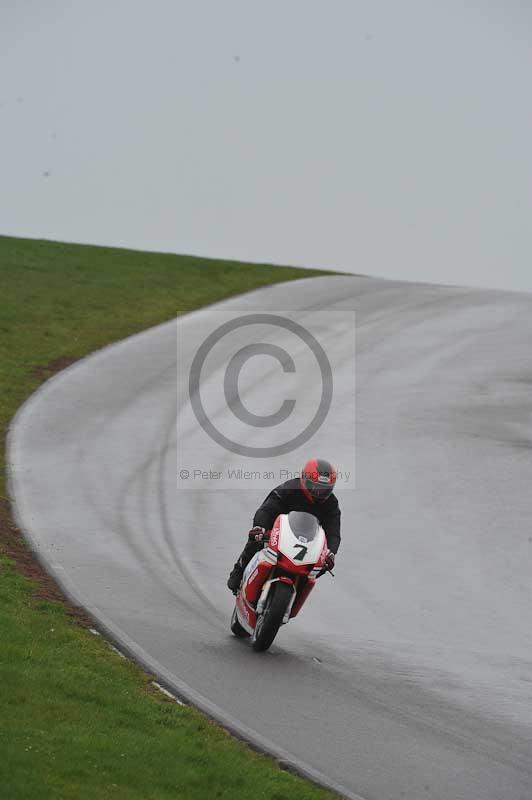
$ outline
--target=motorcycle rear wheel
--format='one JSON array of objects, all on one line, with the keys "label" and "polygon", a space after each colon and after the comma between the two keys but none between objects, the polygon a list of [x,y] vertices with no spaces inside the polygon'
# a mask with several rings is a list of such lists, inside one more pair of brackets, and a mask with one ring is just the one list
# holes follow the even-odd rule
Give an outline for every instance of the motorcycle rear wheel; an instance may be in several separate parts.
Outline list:
[{"label": "motorcycle rear wheel", "polygon": [[280,627],[287,607],[292,597],[293,589],[290,585],[282,582],[276,582],[271,589],[266,608],[257,620],[252,640],[253,649],[260,652],[265,651],[271,646]]},{"label": "motorcycle rear wheel", "polygon": [[251,636],[242,626],[239,622],[237,616],[236,605],[235,607],[232,616],[230,625],[232,633],[238,638],[245,638]]}]

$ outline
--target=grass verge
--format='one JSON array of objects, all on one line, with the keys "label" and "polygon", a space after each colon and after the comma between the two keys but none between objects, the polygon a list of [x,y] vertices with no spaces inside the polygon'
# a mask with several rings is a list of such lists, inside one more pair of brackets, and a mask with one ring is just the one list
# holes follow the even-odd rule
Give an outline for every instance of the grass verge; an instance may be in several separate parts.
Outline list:
[{"label": "grass verge", "polygon": [[223,800],[324,800],[334,795],[281,770],[273,760],[257,754],[192,708],[179,706],[153,690],[150,677],[135,664],[121,660],[102,639],[92,636],[80,623],[84,616],[64,602],[55,584],[43,574],[27,549],[10,516],[6,484],[5,445],[7,427],[18,406],[51,374],[99,347],[216,300],[268,284],[319,274],[315,271],[31,240],[0,237],[0,561],[0,795],[8,800],[152,799]]}]

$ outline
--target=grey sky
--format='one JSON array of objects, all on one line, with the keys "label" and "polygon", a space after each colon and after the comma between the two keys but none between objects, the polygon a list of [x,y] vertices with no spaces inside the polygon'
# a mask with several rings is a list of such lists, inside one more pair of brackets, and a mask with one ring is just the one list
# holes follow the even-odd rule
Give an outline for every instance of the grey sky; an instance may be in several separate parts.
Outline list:
[{"label": "grey sky", "polygon": [[343,269],[390,277],[532,290],[532,7],[528,2],[316,1],[156,0],[56,1],[4,0],[0,10],[0,233]]}]

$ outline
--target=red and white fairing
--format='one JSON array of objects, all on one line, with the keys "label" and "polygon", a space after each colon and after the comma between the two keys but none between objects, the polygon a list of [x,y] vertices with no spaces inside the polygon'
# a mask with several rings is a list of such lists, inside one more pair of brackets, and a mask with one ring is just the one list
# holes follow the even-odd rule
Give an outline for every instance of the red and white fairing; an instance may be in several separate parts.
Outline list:
[{"label": "red and white fairing", "polygon": [[324,558],[327,552],[327,543],[324,531],[321,526],[317,525],[317,533],[312,540],[307,537],[292,530],[289,515],[280,515],[275,522],[270,538],[270,545],[272,549],[276,548],[279,554],[290,563],[291,569],[296,569],[299,574],[307,574],[309,565],[314,566]]},{"label": "red and white fairing", "polygon": [[297,523],[310,515],[293,512],[289,515],[278,515],[270,534],[269,544],[252,558],[245,570],[242,587],[236,598],[236,611],[239,623],[251,635],[256,625],[258,615],[262,612],[270,589],[276,580],[289,584],[293,589],[293,596],[283,619],[283,624],[296,616],[310,593],[324,564],[328,550],[326,537],[324,532],[315,519],[309,531]]}]

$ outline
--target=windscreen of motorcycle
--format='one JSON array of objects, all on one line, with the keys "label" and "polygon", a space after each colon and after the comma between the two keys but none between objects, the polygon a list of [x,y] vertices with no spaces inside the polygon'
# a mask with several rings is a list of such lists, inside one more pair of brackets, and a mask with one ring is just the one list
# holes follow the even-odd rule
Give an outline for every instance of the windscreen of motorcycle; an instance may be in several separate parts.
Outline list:
[{"label": "windscreen of motorcycle", "polygon": [[280,552],[296,564],[313,564],[318,561],[325,543],[325,535],[317,520],[313,515],[303,512],[292,511],[287,515],[282,515],[281,520],[278,548]]}]

